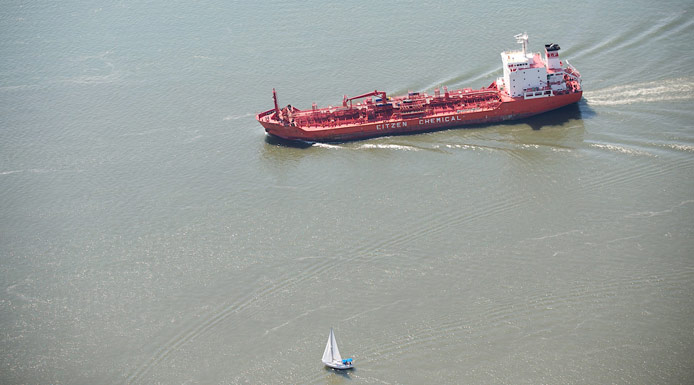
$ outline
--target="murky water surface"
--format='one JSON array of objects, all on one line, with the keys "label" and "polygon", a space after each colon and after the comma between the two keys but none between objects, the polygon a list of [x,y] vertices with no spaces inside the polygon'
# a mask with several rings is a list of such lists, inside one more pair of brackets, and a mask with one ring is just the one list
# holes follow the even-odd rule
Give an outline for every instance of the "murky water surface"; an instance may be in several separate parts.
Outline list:
[{"label": "murky water surface", "polygon": [[[155,2],[8,2],[1,7],[0,24],[0,368],[0,383],[245,384],[666,384],[690,383],[694,372],[694,69],[694,8],[690,2],[537,2],[521,5],[495,1],[442,4],[427,2]],[[253,114],[271,108],[271,90],[275,86],[281,103],[305,108],[339,104],[343,97],[378,89],[393,93],[486,86],[502,73],[499,52],[517,47],[512,35],[528,31],[531,51],[553,41],[584,77],[584,99],[577,105],[523,121],[474,128],[299,148],[268,142]],[[355,358],[356,370],[342,374],[323,369],[320,359],[331,326],[335,329],[342,354]]]}]

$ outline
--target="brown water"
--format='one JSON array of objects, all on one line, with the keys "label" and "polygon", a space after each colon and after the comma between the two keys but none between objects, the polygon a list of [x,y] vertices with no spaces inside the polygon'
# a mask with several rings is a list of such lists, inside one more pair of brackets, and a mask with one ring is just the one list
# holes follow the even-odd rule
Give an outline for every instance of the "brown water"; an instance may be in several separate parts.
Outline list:
[{"label": "brown water", "polygon": [[[533,3],[520,10],[500,1],[459,5],[416,2],[344,3],[122,2],[116,4],[83,2],[57,5],[14,2],[2,6],[0,72],[0,383],[246,384],[508,384],[691,383],[694,371],[694,227],[694,135],[693,6],[687,2],[643,3]],[[354,95],[377,88],[395,93],[439,87],[487,86],[501,72],[499,52],[516,47],[512,35],[528,31],[531,51],[553,41],[584,77],[584,99],[577,105],[520,122],[340,144],[286,147],[267,140],[252,114],[271,108],[271,87],[277,87],[280,103],[305,107],[340,103],[343,94]],[[323,368],[320,360],[330,328],[334,326],[342,354],[356,359],[354,371],[340,374]]]}]

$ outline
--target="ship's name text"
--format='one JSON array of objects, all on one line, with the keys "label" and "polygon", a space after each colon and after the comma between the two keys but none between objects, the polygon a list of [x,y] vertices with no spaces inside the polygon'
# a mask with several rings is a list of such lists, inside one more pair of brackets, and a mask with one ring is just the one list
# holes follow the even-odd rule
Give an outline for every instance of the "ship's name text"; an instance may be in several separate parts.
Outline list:
[{"label": "ship's name text", "polygon": [[462,121],[461,116],[457,115],[455,116],[450,116],[434,118],[423,119],[419,119],[418,125],[425,125],[441,123],[456,121]]},{"label": "ship's name text", "polygon": [[[455,115],[456,116],[451,116],[432,118],[423,119],[419,119],[418,125],[426,125],[442,123],[458,121],[462,121],[461,116]],[[379,130],[397,128],[407,127],[408,123],[405,121],[401,121],[399,122],[389,123],[377,124],[375,129]]]},{"label": "ship's name text", "polygon": [[406,121],[402,121],[402,122],[389,123],[377,124],[375,129],[379,130],[391,128],[396,128],[407,127],[407,123]]}]

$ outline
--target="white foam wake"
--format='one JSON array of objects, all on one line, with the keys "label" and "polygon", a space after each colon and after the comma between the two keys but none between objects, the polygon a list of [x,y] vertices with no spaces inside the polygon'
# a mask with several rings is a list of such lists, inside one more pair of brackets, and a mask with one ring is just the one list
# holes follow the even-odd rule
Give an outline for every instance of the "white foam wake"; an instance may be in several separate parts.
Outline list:
[{"label": "white foam wake", "polygon": [[329,149],[349,149],[353,150],[376,149],[394,150],[411,151],[418,151],[421,149],[414,147],[405,145],[389,144],[375,144],[371,143],[361,144],[355,147],[342,145],[324,143],[316,142],[312,144],[313,147],[317,147]]},{"label": "white foam wake", "polygon": [[0,172],[0,175],[8,175],[12,174],[19,173],[23,172],[23,170],[10,170],[12,171],[8,171]]},{"label": "white foam wake", "polygon": [[690,145],[676,144],[668,144],[664,146],[681,151],[694,152],[694,146]]},{"label": "white foam wake", "polygon": [[410,146],[403,145],[387,144],[365,144],[361,146],[358,148],[365,149],[385,149],[398,150],[413,151],[417,151],[420,149]]},{"label": "white foam wake", "polygon": [[224,121],[235,120],[241,119],[253,116],[255,115],[252,113],[245,113],[247,114],[237,115],[229,115],[223,118]]},{"label": "white foam wake", "polygon": [[605,144],[591,143],[590,146],[592,147],[610,151],[633,155],[655,156],[655,155],[645,151],[638,150],[631,148],[609,144]]},{"label": "white foam wake", "polygon": [[590,105],[623,105],[628,104],[683,100],[687,100],[694,99],[694,81],[689,78],[680,78],[675,79],[629,84],[622,86],[616,86],[594,91],[588,91],[583,94]]},{"label": "white foam wake", "polygon": [[315,147],[316,147],[332,149],[342,149],[345,148],[339,145],[337,145],[330,144],[326,143],[316,142],[311,145]]}]

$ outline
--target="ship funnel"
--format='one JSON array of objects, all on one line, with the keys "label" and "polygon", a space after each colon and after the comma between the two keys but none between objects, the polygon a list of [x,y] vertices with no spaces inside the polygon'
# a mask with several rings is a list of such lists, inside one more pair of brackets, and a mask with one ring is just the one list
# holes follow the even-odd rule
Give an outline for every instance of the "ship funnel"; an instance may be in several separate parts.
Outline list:
[{"label": "ship funnel", "polygon": [[557,69],[561,68],[561,63],[559,59],[559,52],[560,48],[558,44],[551,43],[549,44],[545,44],[545,61],[547,69]]},{"label": "ship funnel", "polygon": [[517,43],[522,44],[522,48],[523,56],[525,57],[527,53],[528,34],[525,32],[521,34],[518,34],[514,36],[517,42]]}]

